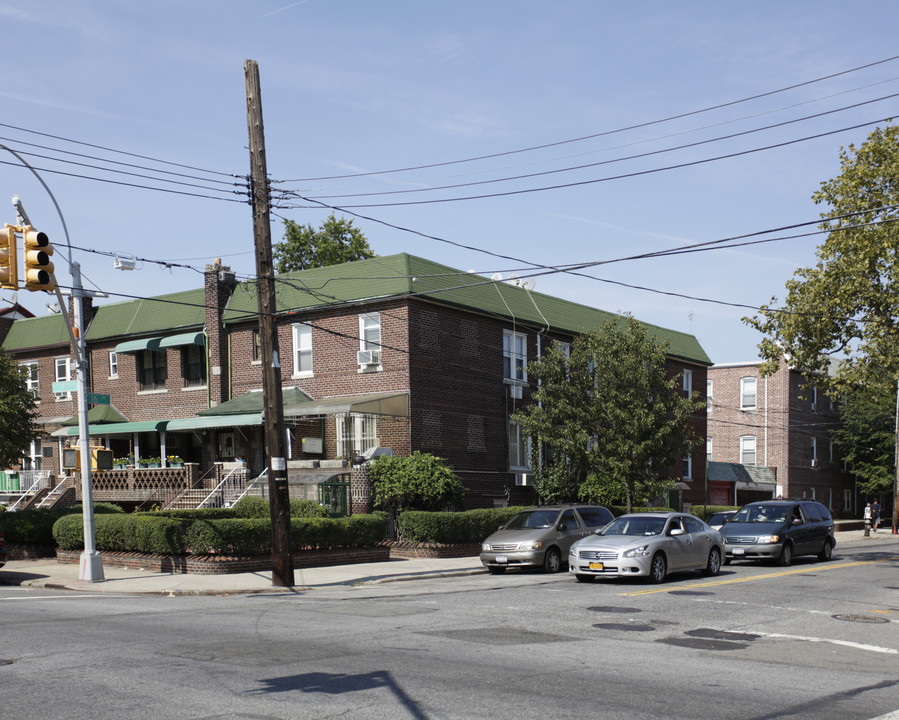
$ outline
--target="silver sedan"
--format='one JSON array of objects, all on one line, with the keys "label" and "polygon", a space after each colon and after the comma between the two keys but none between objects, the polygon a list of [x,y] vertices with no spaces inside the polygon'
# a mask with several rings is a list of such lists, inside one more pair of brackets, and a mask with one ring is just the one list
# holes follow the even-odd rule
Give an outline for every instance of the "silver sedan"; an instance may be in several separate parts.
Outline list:
[{"label": "silver sedan", "polygon": [[652,582],[661,583],[669,572],[699,570],[710,576],[717,575],[721,568],[724,544],[721,535],[697,517],[684,513],[652,512],[622,515],[594,534],[575,542],[571,547],[568,560],[569,570],[580,582],[589,582],[598,577],[648,577]]}]

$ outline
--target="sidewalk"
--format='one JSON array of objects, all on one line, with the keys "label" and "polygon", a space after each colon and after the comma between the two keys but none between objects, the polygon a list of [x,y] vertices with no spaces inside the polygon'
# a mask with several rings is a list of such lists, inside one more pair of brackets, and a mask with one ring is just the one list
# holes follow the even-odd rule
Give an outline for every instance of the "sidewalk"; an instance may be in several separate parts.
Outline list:
[{"label": "sidewalk", "polygon": [[[402,559],[379,562],[295,569],[295,586],[291,589],[273,586],[271,571],[241,573],[224,575],[173,574],[116,567],[110,563],[103,563],[104,581],[86,582],[79,580],[79,566],[75,564],[60,564],[53,558],[23,561],[10,561],[0,572],[0,585],[16,585],[35,588],[62,589],[107,593],[142,594],[167,596],[182,595],[214,595],[298,592],[330,588],[472,575],[486,572],[477,557],[442,559]],[[866,538],[862,529],[836,533],[836,554],[862,548],[869,543],[888,544],[899,552],[899,535],[892,535],[889,527]]]}]

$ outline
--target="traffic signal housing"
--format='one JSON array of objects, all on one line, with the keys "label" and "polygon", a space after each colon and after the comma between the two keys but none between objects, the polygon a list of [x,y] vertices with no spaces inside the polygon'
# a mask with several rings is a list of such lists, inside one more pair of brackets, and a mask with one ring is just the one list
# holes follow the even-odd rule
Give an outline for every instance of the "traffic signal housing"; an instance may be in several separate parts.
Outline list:
[{"label": "traffic signal housing", "polygon": [[31,228],[26,228],[23,235],[24,239],[23,245],[24,253],[24,278],[25,288],[30,291],[53,291],[56,287],[53,263],[49,260],[54,251],[46,234]]},{"label": "traffic signal housing", "polygon": [[17,236],[15,228],[7,224],[4,228],[0,229],[0,288],[18,290]]}]

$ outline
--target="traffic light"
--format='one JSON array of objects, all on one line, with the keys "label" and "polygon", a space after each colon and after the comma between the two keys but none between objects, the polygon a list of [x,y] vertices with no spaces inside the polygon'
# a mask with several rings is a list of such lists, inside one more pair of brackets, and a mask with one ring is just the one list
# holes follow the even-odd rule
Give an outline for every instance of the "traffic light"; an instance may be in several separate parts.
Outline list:
[{"label": "traffic light", "polygon": [[53,253],[53,249],[46,234],[29,227],[25,227],[23,247],[24,251],[24,280],[26,289],[32,291],[53,291],[56,287],[53,271],[54,267],[50,259]]},{"label": "traffic light", "polygon": [[17,239],[15,227],[7,225],[2,229],[0,229],[0,288],[18,290]]}]

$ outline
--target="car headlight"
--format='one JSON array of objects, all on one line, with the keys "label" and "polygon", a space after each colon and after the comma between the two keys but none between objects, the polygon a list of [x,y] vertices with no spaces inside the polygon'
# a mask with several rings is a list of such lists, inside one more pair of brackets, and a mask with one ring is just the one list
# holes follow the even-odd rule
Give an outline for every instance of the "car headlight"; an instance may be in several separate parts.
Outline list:
[{"label": "car headlight", "polygon": [[775,535],[770,535],[760,536],[756,539],[758,544],[770,544],[779,543],[780,539],[779,535],[773,534]]},{"label": "car headlight", "polygon": [[539,549],[542,543],[539,541],[531,541],[527,542],[519,543],[519,550],[532,550]]},{"label": "car headlight", "polygon": [[647,544],[624,552],[623,556],[627,558],[640,557],[645,556],[649,554],[649,545]]},{"label": "car headlight", "polygon": [[485,542],[482,545],[482,551],[487,551],[487,552],[491,551],[491,546],[489,543]]}]

